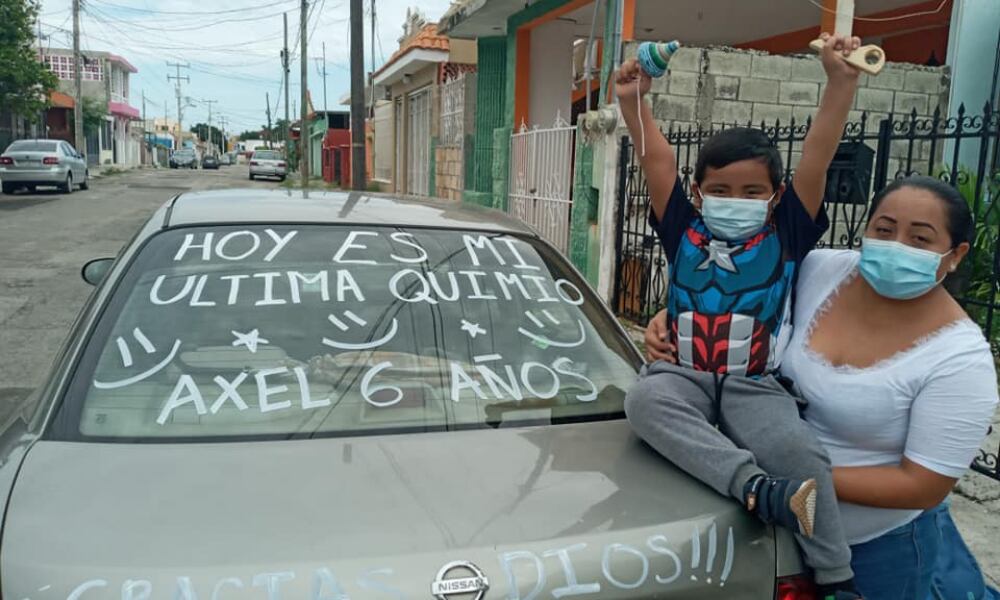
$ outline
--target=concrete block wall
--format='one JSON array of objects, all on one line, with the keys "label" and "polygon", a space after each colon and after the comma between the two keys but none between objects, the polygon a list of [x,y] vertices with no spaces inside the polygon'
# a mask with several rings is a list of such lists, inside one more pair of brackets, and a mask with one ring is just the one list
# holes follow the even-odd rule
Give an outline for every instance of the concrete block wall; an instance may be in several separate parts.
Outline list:
[{"label": "concrete block wall", "polygon": [[[804,123],[815,114],[826,85],[826,76],[818,55],[777,56],[757,51],[720,47],[682,47],[672,58],[668,76],[654,80],[649,97],[654,114],[664,130],[671,127],[680,129],[751,123],[758,127],[762,121],[772,127],[777,120],[783,125]],[[946,114],[950,75],[947,67],[927,67],[903,63],[889,63],[878,77],[861,74],[859,89],[848,121],[859,121],[863,112],[868,112],[868,131],[877,132],[879,122],[892,112],[898,120],[905,120],[915,109],[919,118],[930,116],[938,106]],[[918,142],[914,149],[914,168],[928,169],[930,160],[928,144]],[[894,172],[908,153],[907,143],[895,143],[891,150],[890,172]],[[626,56],[634,56],[637,44],[633,43],[626,47]],[[798,143],[792,154],[793,168],[800,156]]]}]

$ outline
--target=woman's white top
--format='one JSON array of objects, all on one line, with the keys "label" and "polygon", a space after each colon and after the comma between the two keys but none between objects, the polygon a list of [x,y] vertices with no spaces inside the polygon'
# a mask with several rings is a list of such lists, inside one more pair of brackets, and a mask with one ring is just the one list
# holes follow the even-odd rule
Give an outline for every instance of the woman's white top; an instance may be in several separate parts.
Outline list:
[{"label": "woman's white top", "polygon": [[[860,254],[853,251],[817,250],[810,253],[803,263],[796,291],[795,322],[806,326],[796,327],[783,361],[781,372],[794,380],[808,404],[805,417],[830,455],[833,466],[898,465],[903,457],[946,477],[958,478],[965,472],[981,445],[998,402],[996,370],[990,348],[979,327],[969,319],[957,321],[918,341],[910,348],[867,368],[833,365],[808,347],[815,319],[824,312],[841,285],[855,277]],[[922,511],[875,508],[840,502],[840,509],[848,543],[856,544],[871,540],[914,519]]]}]

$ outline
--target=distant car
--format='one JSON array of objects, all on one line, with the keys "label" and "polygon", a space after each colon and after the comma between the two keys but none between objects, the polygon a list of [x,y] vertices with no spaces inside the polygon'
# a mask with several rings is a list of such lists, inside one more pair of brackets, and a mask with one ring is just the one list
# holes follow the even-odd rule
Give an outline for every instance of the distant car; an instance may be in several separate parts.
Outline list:
[{"label": "distant car", "polygon": [[170,168],[183,168],[196,169],[198,165],[197,155],[193,149],[181,149],[174,152],[169,159],[169,164]]},{"label": "distant car", "polygon": [[284,182],[287,175],[287,164],[280,152],[269,150],[261,150],[254,152],[250,159],[249,166],[249,179],[253,180],[257,177],[275,177]]},{"label": "distant car", "polygon": [[13,194],[15,190],[21,188],[34,191],[37,186],[56,186],[65,193],[71,193],[77,184],[82,191],[89,188],[89,173],[85,158],[68,143],[61,140],[47,139],[15,140],[0,156],[0,178],[3,194]]},{"label": "distant car", "polygon": [[232,164],[232,157],[227,152],[219,157],[219,164],[226,166]]},{"label": "distant car", "polygon": [[202,169],[213,169],[218,170],[219,168],[220,162],[218,158],[212,155],[207,155],[202,159],[201,166]]},{"label": "distant car", "polygon": [[789,531],[766,526],[736,503],[674,468],[635,436],[624,418],[623,400],[643,361],[624,329],[566,258],[521,222],[501,212],[460,205],[338,193],[242,189],[180,194],[160,208],[116,258],[98,259],[84,266],[84,280],[97,285],[30,408],[13,406],[0,426],[1,593],[4,599],[264,597],[230,593],[265,587],[269,598],[442,598],[457,600],[523,598],[806,600],[804,569]]}]

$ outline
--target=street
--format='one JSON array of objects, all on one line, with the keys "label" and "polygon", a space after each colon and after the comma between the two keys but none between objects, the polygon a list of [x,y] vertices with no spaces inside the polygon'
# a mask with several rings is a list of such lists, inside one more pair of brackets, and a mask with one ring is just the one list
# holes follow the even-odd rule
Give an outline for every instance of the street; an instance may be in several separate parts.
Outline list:
[{"label": "street", "polygon": [[[49,190],[0,196],[0,358],[0,421],[4,420],[43,380],[76,315],[92,289],[80,276],[80,268],[91,258],[115,255],[156,208],[180,192],[242,187],[273,188],[281,184],[275,180],[249,181],[245,164],[213,171],[152,169],[130,171],[93,179],[90,190],[67,195]],[[1000,495],[994,482],[970,471],[963,480],[958,494],[952,494],[953,514],[975,555],[994,584],[1000,579],[1000,553],[991,542],[999,534]]]},{"label": "street", "polygon": [[80,278],[80,268],[91,258],[115,255],[153,211],[176,194],[189,191],[252,186],[257,188],[280,186],[277,180],[248,180],[246,165],[234,165],[215,170],[137,170],[92,180],[90,189],[67,195],[45,187],[33,194],[0,195],[0,346],[3,350],[0,362],[0,421],[42,381],[69,328],[92,288]]}]

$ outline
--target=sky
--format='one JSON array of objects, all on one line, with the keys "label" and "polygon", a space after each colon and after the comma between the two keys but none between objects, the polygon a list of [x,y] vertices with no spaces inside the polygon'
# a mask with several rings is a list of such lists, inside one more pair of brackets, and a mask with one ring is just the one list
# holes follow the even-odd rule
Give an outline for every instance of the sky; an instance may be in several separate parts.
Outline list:
[{"label": "sky", "polygon": [[[208,120],[208,106],[212,106],[213,124],[221,114],[229,120],[228,131],[255,129],[266,123],[266,97],[269,93],[273,120],[284,115],[281,61],[283,30],[282,14],[288,12],[289,44],[293,60],[290,66],[290,110],[299,108],[300,86],[299,36],[300,0],[218,0],[209,2],[187,0],[82,0],[81,27],[81,48],[85,51],[108,51],[123,57],[139,70],[130,77],[130,105],[142,111],[142,93],[146,93],[147,118],[167,116],[177,119],[175,84],[166,77],[177,73],[167,62],[189,63],[191,68],[180,71],[191,80],[182,82],[182,93],[194,105],[184,109],[184,127]],[[322,53],[326,45],[326,105],[331,110],[344,110],[338,100],[349,91],[349,0],[310,0],[308,57],[309,67],[308,82],[315,110],[323,109],[324,97]],[[365,70],[372,66],[371,3],[375,2],[376,15],[375,65],[376,69],[397,49],[407,8],[416,4],[427,19],[435,23],[450,5],[449,0],[365,0]],[[72,0],[41,0],[39,21],[44,47],[72,48]]]}]

